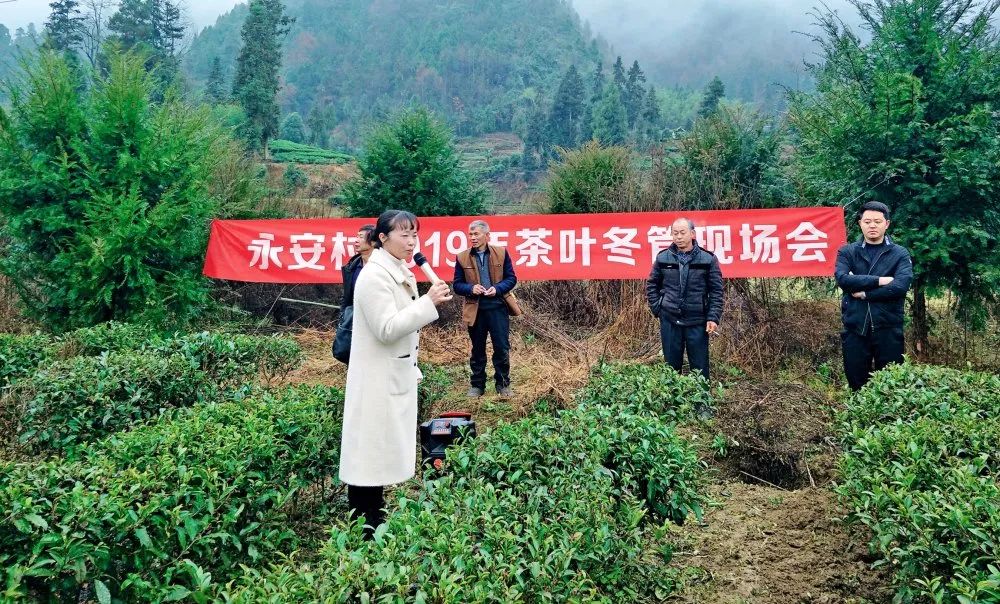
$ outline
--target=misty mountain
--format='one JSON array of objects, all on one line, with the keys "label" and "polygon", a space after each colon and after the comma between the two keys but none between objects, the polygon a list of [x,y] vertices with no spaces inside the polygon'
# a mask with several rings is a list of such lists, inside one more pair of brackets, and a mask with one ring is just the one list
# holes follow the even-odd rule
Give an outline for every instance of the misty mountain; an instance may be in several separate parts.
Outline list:
[{"label": "misty mountain", "polygon": [[[724,81],[728,97],[756,103],[771,111],[784,106],[784,88],[798,89],[811,87],[811,81],[805,72],[804,61],[814,59],[815,46],[807,34],[815,32],[813,12],[818,3],[810,0],[676,0],[574,0],[574,6],[594,31],[608,41],[614,52],[639,60],[652,82],[658,85],[672,85],[702,89],[716,74]],[[840,14],[847,23],[857,23],[856,11],[844,0],[828,0],[825,4]]]},{"label": "misty mountain", "polygon": [[[599,44],[588,35],[571,5],[563,0],[497,0],[485,3],[453,0],[289,0],[286,11],[296,20],[285,42],[281,103],[284,110],[305,113],[318,104],[333,106],[343,140],[354,140],[361,125],[417,102],[445,116],[461,135],[509,129],[517,108],[540,94],[548,96],[569,64],[576,63],[589,73],[600,53]],[[188,75],[196,83],[204,81],[217,55],[231,78],[240,45],[240,29],[248,9],[241,5],[196,36],[185,64]]]}]

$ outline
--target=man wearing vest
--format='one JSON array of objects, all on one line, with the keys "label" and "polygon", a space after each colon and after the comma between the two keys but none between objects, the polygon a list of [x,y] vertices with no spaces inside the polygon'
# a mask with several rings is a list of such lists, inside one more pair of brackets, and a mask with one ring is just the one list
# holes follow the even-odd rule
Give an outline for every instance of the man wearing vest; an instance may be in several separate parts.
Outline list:
[{"label": "man wearing vest", "polygon": [[471,376],[471,385],[468,391],[468,397],[480,397],[486,392],[486,341],[488,335],[493,345],[493,364],[495,372],[495,383],[498,394],[503,397],[509,397],[513,394],[510,386],[509,337],[509,317],[520,315],[521,311],[512,293],[517,281],[511,259],[504,248],[489,245],[490,233],[488,223],[478,219],[469,225],[470,249],[457,255],[453,286],[455,293],[465,297],[462,313],[463,322],[467,325],[472,343],[470,360]]}]

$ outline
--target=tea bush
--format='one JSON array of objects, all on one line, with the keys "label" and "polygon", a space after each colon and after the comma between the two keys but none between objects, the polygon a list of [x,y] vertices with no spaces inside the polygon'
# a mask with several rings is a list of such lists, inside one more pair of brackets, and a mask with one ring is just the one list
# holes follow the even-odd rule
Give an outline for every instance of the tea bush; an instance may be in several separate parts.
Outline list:
[{"label": "tea bush", "polygon": [[450,476],[428,483],[413,500],[401,499],[372,542],[362,541],[360,527],[335,528],[316,565],[303,567],[289,564],[260,573],[250,572],[225,599],[239,602],[276,601],[342,602],[389,601],[433,602],[610,601],[608,596],[641,588],[627,581],[643,547],[638,526],[643,515],[639,502],[631,497],[613,498],[612,477],[607,474],[595,474],[582,481],[571,475],[554,476],[548,486],[519,492],[498,487],[485,478],[466,479]]},{"label": "tea bush", "polygon": [[577,473],[582,465],[586,471],[605,472],[612,476],[616,490],[630,493],[648,505],[650,511],[660,518],[682,523],[689,514],[702,515],[701,466],[695,450],[678,436],[672,427],[659,418],[625,406],[586,405],[554,416],[534,417],[517,424],[497,428],[484,450],[458,449],[451,463],[454,472],[461,476],[490,478],[494,484],[512,489],[533,487],[544,483],[551,476]]},{"label": "tea bush", "polygon": [[632,363],[602,363],[595,368],[594,374],[577,398],[580,403],[610,406],[633,406],[667,419],[678,421],[690,421],[694,419],[696,409],[713,407],[713,398],[709,383],[700,375],[682,375],[663,363],[648,365]]},{"label": "tea bush", "polygon": [[280,379],[300,364],[302,355],[298,345],[293,339],[277,336],[255,336],[206,332],[202,332],[170,338],[160,343],[152,344],[143,349],[162,354],[179,354],[210,375],[217,385],[224,386],[238,386],[259,376],[267,383]]},{"label": "tea bush", "polygon": [[300,164],[344,164],[354,160],[353,156],[343,153],[281,139],[270,140],[268,146],[271,160],[278,163],[289,162]]},{"label": "tea bush", "polygon": [[226,396],[255,382],[258,376],[269,382],[286,374],[300,362],[301,351],[293,339],[204,332],[185,335],[161,336],[144,327],[121,323],[110,323],[72,332],[57,340],[44,335],[13,338],[16,344],[5,349],[20,369],[10,375],[32,374],[7,391],[0,403],[4,425],[12,425],[21,443],[34,453],[48,448],[70,452],[80,444],[146,422],[167,411]]},{"label": "tea bush", "polygon": [[251,563],[296,548],[297,538],[290,527],[285,510],[296,491],[328,475],[337,464],[343,396],[339,390],[320,387],[300,387],[272,393],[260,392],[242,400],[183,409],[176,416],[84,447],[77,461],[0,462],[0,566],[5,574],[0,600],[81,601],[87,593],[101,602],[123,601],[205,600],[203,594],[235,573],[241,563]]},{"label": "tea bush", "polygon": [[418,421],[422,422],[429,419],[431,409],[435,403],[443,399],[454,386],[454,378],[445,367],[421,362],[420,367],[423,377],[418,385]]},{"label": "tea bush", "polygon": [[116,352],[95,357],[78,357],[56,363],[35,373],[31,378],[22,382],[8,397],[15,400],[7,404],[19,425],[19,440],[34,452],[51,449],[70,452],[81,444],[145,422],[171,409],[186,407],[211,398],[216,390],[206,373],[194,367],[181,355],[162,356],[148,353]]},{"label": "tea bush", "polygon": [[0,334],[0,389],[7,387],[18,380],[28,376],[39,366],[56,355],[57,348],[49,337],[41,334],[29,335],[22,335]]},{"label": "tea bush", "polygon": [[97,326],[79,329],[69,333],[63,339],[65,356],[93,355],[114,351],[143,351],[164,355],[181,354],[193,365],[208,373],[221,385],[231,385],[250,380],[259,375],[268,381],[283,377],[301,362],[301,351],[293,339],[277,336],[256,336],[205,331],[191,334],[160,334],[145,326],[113,322],[109,322]]},{"label": "tea bush", "polygon": [[[612,368],[595,376],[588,392],[601,393],[602,404],[587,403],[555,415],[534,416],[449,449],[445,476],[429,471],[419,492],[399,498],[372,541],[363,541],[359,524],[334,528],[318,560],[308,565],[292,561],[264,570],[250,570],[217,597],[234,602],[318,601],[325,602],[502,602],[521,601],[638,602],[664,580],[650,575],[650,565],[643,559],[645,517],[681,521],[691,513],[700,516],[704,498],[700,492],[702,467],[693,448],[677,436],[671,424],[675,409],[657,399],[631,401],[632,392],[606,384],[615,379]],[[682,392],[706,402],[699,382],[650,368],[637,371],[637,375],[671,384],[663,392]],[[674,398],[671,403],[693,409],[693,401]]]},{"label": "tea bush", "polygon": [[898,601],[1000,602],[1000,488],[997,483],[997,465],[1000,460],[1000,376],[924,366],[898,365],[877,373],[864,389],[852,396],[837,420],[846,451],[840,465],[843,477],[837,491],[850,509],[849,520],[869,526],[873,535],[870,545],[896,573]]},{"label": "tea bush", "polygon": [[134,351],[142,349],[153,343],[162,341],[165,336],[145,324],[110,321],[92,326],[77,329],[63,334],[59,339],[63,347],[62,354],[67,357],[78,356],[90,356],[108,352]]}]

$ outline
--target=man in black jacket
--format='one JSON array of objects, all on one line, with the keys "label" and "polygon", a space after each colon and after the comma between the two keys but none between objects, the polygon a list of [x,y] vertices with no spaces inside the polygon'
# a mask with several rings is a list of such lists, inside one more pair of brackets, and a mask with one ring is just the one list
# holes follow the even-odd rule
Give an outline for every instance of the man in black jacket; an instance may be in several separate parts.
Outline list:
[{"label": "man in black jacket", "polygon": [[368,239],[375,228],[375,225],[367,224],[361,227],[357,235],[356,252],[342,268],[344,291],[341,307],[341,311],[338,321],[336,334],[332,344],[331,352],[334,358],[346,364],[349,364],[350,351],[353,323],[353,308],[355,285],[362,269],[374,249]]},{"label": "man in black jacket", "polygon": [[878,202],[868,202],[862,206],[857,219],[863,236],[860,241],[844,245],[838,252],[835,275],[838,286],[843,290],[842,303],[842,343],[845,373],[851,390],[857,391],[867,383],[873,371],[877,371],[892,363],[902,362],[904,349],[903,323],[905,299],[913,278],[912,260],[908,251],[903,247],[894,243],[886,234],[891,219],[888,206]]},{"label": "man in black jacket", "polygon": [[646,285],[646,296],[651,310],[660,320],[661,341],[666,362],[680,371],[686,347],[691,371],[700,371],[705,378],[709,379],[709,335],[717,331],[723,308],[723,283],[719,261],[715,255],[699,247],[695,239],[695,225],[690,219],[680,218],[672,225],[673,244],[658,254]]},{"label": "man in black jacket", "polygon": [[355,284],[363,266],[374,249],[368,239],[375,228],[375,224],[366,224],[361,226],[357,234],[356,253],[346,262],[342,268],[344,291],[341,307],[353,306]]}]

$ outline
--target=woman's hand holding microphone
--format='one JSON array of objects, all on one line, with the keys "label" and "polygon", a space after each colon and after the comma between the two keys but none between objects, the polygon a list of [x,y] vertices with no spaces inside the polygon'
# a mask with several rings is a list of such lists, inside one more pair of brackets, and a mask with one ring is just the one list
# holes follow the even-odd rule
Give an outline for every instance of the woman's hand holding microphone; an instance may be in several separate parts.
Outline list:
[{"label": "woman's hand holding microphone", "polygon": [[453,296],[449,286],[445,282],[438,278],[422,253],[418,252],[413,255],[413,260],[417,266],[419,266],[432,284],[430,289],[427,294],[435,306],[438,306],[445,302],[452,300]]},{"label": "woman's hand holding microphone", "polygon": [[452,300],[453,296],[447,283],[442,281],[438,281],[433,283],[428,293],[428,295],[435,306],[438,306],[445,302]]}]

